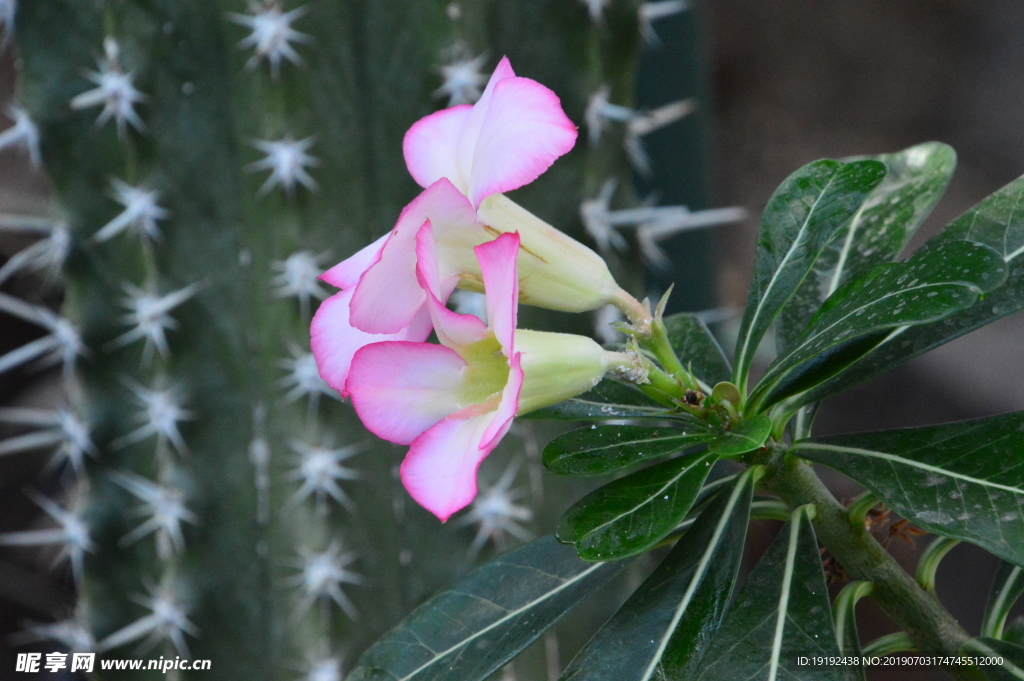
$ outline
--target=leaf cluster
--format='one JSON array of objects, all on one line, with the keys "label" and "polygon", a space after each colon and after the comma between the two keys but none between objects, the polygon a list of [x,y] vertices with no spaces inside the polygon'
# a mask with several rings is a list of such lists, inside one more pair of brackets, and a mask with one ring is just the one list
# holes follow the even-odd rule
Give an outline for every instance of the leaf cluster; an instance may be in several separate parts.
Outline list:
[{"label": "leaf cluster", "polygon": [[[1024,177],[977,204],[909,257],[899,256],[944,192],[955,167],[955,152],[945,144],[926,143],[890,155],[809,163],[786,179],[765,207],[757,244],[753,280],[731,364],[706,326],[691,313],[655,319],[652,334],[662,333],[679,360],[657,367],[671,378],[656,389],[606,380],[585,394],[534,413],[533,418],[592,422],[552,439],[543,452],[543,464],[555,475],[613,478],[571,506],[550,535],[503,555],[428,602],[364,655],[350,679],[486,679],[634,556],[674,543],[670,553],[563,671],[562,678],[618,681],[744,679],[864,679],[863,668],[800,666],[799,657],[860,655],[854,615],[857,599],[878,592],[870,582],[854,581],[830,602],[814,522],[818,511],[813,504],[792,507],[770,495],[772,475],[813,462],[838,470],[866,487],[868,496],[849,511],[851,525],[863,526],[865,509],[880,501],[916,526],[945,539],[976,544],[1004,561],[993,583],[981,635],[964,646],[964,655],[996,651],[1004,665],[977,669],[980,679],[1024,679],[1024,625],[1006,622],[1013,603],[1024,593],[1024,412],[921,428],[814,438],[813,417],[819,402],[1024,306]],[[787,523],[740,590],[735,589],[750,519],[783,518]],[[756,351],[772,329],[779,352],[756,384],[749,384]],[[724,459],[743,472],[722,477]],[[908,638],[901,634],[888,643],[892,650]]]}]

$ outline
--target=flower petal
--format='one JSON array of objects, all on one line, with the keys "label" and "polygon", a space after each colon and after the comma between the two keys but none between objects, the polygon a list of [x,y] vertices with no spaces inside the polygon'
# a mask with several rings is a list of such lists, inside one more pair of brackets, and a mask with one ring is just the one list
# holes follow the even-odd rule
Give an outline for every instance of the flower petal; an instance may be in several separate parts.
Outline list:
[{"label": "flower petal", "polygon": [[459,386],[466,363],[453,351],[440,345],[404,342],[382,342],[365,346],[354,354],[347,384],[355,411],[368,430],[386,440],[400,444],[410,444],[422,433],[450,414],[459,410]]},{"label": "flower petal", "polygon": [[495,413],[494,419],[484,433],[481,440],[482,445],[493,449],[508,431],[518,410],[519,404],[519,397],[524,379],[524,372],[521,366],[521,355],[517,353],[511,357],[509,364],[510,371],[508,381],[502,393],[501,401]]},{"label": "flower petal", "polygon": [[382,341],[424,341],[429,335],[432,328],[430,317],[426,309],[422,309],[413,319],[409,326],[394,334],[369,334],[352,326],[349,319],[349,306],[353,293],[352,288],[333,295],[321,304],[311,323],[311,347],[321,377],[344,397],[349,395],[346,384],[353,355],[363,346]]},{"label": "flower petal", "polygon": [[[353,325],[369,333],[395,333],[407,325],[424,304],[426,297],[416,278],[416,256],[415,237],[418,229],[428,219],[444,222],[448,231],[484,234],[484,228],[475,221],[475,212],[465,197],[449,181],[442,179],[431,185],[406,206],[375,262],[370,265],[359,281],[351,306]],[[442,282],[440,300],[445,303],[455,282]]]},{"label": "flower petal", "polygon": [[423,187],[427,187],[442,178],[447,178],[465,194],[467,190],[467,181],[459,165],[456,153],[460,136],[472,106],[467,104],[455,106],[439,111],[422,118],[410,127],[403,139],[403,152],[407,167],[414,180]]},{"label": "flower petal", "polygon": [[443,291],[444,283],[440,280],[434,235],[430,221],[426,221],[417,233],[416,240],[416,275],[420,285],[427,295],[427,305],[439,340],[443,345],[453,348],[461,348],[482,340],[490,335],[486,325],[478,318],[473,315],[462,315],[448,309],[442,301],[442,293],[445,300],[456,283],[454,278],[450,283],[450,287]]},{"label": "flower petal", "polygon": [[482,131],[485,119],[491,103],[495,86],[501,81],[516,76],[506,55],[504,56],[492,74],[480,98],[475,104],[463,124],[455,150],[458,166],[467,185],[463,190],[469,197],[472,184],[473,162],[476,147]]},{"label": "flower petal", "polygon": [[481,440],[496,416],[493,411],[464,418],[449,416],[419,436],[413,443],[401,466],[401,477],[403,484],[413,499],[444,522],[453,514],[471,503],[477,492],[476,476],[480,464],[494,446],[481,446]]},{"label": "flower petal", "polygon": [[534,180],[551,166],[555,160],[573,147],[577,136],[577,129],[562,110],[559,98],[548,88],[528,78],[515,77],[503,79],[496,83],[473,146],[468,196],[475,207],[488,196],[518,188]]},{"label": "flower petal", "polygon": [[379,259],[379,255],[391,233],[384,235],[372,243],[320,275],[320,279],[340,289],[346,289],[356,286],[360,278],[367,269]]},{"label": "flower petal", "polygon": [[513,353],[513,338],[517,323],[518,288],[517,267],[520,239],[518,233],[505,233],[490,242],[475,247],[474,251],[478,259],[485,287],[487,312],[489,325],[508,357]]},{"label": "flower petal", "polygon": [[395,333],[407,326],[410,320],[424,305],[425,297],[415,278],[415,245],[401,219],[381,251],[378,260],[364,273],[355,289],[351,305],[351,321],[354,326],[369,333]]},{"label": "flower petal", "polygon": [[425,117],[413,125],[404,137],[403,150],[409,172],[423,187],[445,176],[477,206],[487,196],[517,188],[537,178],[558,158],[573,147],[577,134],[576,128],[562,110],[559,98],[549,89],[531,79],[516,77],[507,57],[503,57],[493,73],[479,101],[474,106],[463,105],[443,110]]}]

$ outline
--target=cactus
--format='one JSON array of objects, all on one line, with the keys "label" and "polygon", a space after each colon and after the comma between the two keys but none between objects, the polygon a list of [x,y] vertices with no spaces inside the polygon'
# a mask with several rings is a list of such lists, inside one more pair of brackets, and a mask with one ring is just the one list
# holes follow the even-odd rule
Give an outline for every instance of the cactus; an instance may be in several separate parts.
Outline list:
[{"label": "cactus", "polygon": [[[18,5],[14,34],[19,57],[18,105],[0,146],[25,145],[53,183],[59,219],[31,223],[46,236],[0,269],[0,281],[19,270],[63,271],[66,292],[61,315],[4,295],[0,309],[45,328],[47,336],[0,359],[0,371],[40,358],[63,366],[70,403],[50,411],[6,409],[0,418],[34,428],[29,440],[3,443],[4,453],[55,445],[74,473],[62,501],[33,496],[58,527],[48,534],[8,532],[0,544],[57,543],[68,556],[79,587],[79,607],[67,623],[35,629],[70,648],[108,655],[208,659],[217,678],[340,678],[347,661],[478,557],[529,536],[534,515],[560,511],[558,495],[543,498],[536,440],[526,425],[485,473],[491,481],[471,509],[446,530],[408,500],[395,477],[398,451],[366,437],[350,409],[316,374],[308,349],[309,317],[329,291],[315,276],[389,229],[416,189],[401,160],[401,139],[411,123],[440,105],[473,101],[500,55],[508,53],[518,71],[555,89],[572,121],[586,122],[590,138],[557,164],[541,185],[524,188],[516,199],[554,225],[604,247],[618,281],[636,290],[643,286],[637,259],[614,248],[625,243],[616,226],[627,224],[691,225],[693,215],[668,208],[612,211],[609,203],[632,204],[630,158],[642,164],[641,134],[687,113],[686,106],[645,114],[629,109],[642,31],[650,37],[650,22],[683,6],[641,7],[633,0],[499,2],[483,0],[285,3],[275,0],[182,3],[129,0],[82,3],[39,0]],[[533,328],[545,326],[545,312],[523,311]],[[558,658],[557,640],[547,639],[547,652]]]}]

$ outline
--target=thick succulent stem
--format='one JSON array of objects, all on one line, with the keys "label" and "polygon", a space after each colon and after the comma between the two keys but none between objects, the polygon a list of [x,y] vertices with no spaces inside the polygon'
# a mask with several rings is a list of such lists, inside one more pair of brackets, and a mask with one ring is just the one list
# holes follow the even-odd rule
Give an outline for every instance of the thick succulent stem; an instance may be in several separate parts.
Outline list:
[{"label": "thick succulent stem", "polygon": [[[420,191],[406,169],[401,148],[404,131],[416,120],[445,105],[474,101],[492,67],[507,54],[518,73],[552,87],[575,123],[584,123],[589,95],[605,82],[613,86],[613,101],[629,106],[639,45],[637,1],[617,0],[600,21],[587,21],[587,6],[562,0],[541,2],[381,0],[379,3],[221,0],[197,3],[44,0],[19,4],[17,34],[21,103],[40,127],[42,158],[72,235],[64,313],[80,329],[89,359],[77,368],[97,458],[85,466],[83,515],[93,541],[84,561],[80,622],[100,648],[117,656],[153,632],[158,654],[188,648],[193,657],[212,660],[214,678],[332,678],[329,665],[352,659],[372,640],[475,560],[482,543],[465,516],[443,528],[402,491],[396,473],[403,450],[371,439],[348,407],[310,373],[308,327],[318,301],[332,292],[314,276],[392,228],[402,208]],[[518,191],[515,200],[582,240],[578,206],[612,177],[627,187],[631,174],[623,145],[621,120],[595,146],[582,141],[544,176],[544,181]],[[183,508],[173,529],[139,530],[140,494],[171,493]],[[187,621],[130,639],[150,612],[147,605],[174,605]],[[258,40],[256,20],[275,22],[286,43]],[[636,293],[639,269],[634,258],[616,264]],[[167,308],[143,329],[141,308],[161,300]],[[549,326],[550,316],[523,310],[527,328]],[[101,75],[121,77],[118,93],[101,92]],[[531,480],[540,476],[539,457],[525,458]],[[531,501],[543,506],[538,482]],[[587,317],[575,329],[589,334]]]},{"label": "thick succulent stem", "polygon": [[[808,465],[796,459],[789,458],[772,466],[764,482],[793,508],[812,503],[817,510],[814,526],[820,541],[853,578],[876,584],[872,597],[895,623],[908,634],[918,650],[926,653],[955,655],[971,637],[933,595],[924,590],[864,528],[851,526],[846,508],[840,504]],[[955,667],[945,669],[953,678],[966,681],[975,678],[969,670]]]}]

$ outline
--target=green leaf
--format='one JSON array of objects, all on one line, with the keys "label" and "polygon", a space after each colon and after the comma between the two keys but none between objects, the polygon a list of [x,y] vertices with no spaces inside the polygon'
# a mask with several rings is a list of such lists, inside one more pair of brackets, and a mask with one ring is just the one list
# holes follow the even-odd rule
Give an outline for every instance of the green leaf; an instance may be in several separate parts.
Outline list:
[{"label": "green leaf", "polygon": [[635,387],[611,380],[603,380],[593,389],[579,396],[554,405],[530,412],[520,418],[555,420],[602,420],[648,418],[663,419],[679,416],[663,405],[656,403]]},{"label": "green leaf", "polygon": [[769,200],[764,212],[755,255],[754,276],[737,343],[733,383],[743,388],[756,349],[769,327],[809,274],[822,251],[851,219],[873,189],[881,182],[886,172],[885,165],[876,161],[859,161],[846,164],[824,158],[805,166],[788,177]]},{"label": "green leaf", "polygon": [[[861,598],[871,594],[874,588],[873,583],[862,581],[853,581],[846,585],[836,598],[833,607],[833,616],[840,656],[860,657],[862,652],[856,622],[856,604]],[[847,669],[846,676],[847,681],[864,681],[866,677],[864,668],[860,666],[851,666]]]},{"label": "green leaf", "polygon": [[1020,310],[1024,305],[1024,209],[1024,178],[1019,178],[973,207],[930,241],[929,246],[965,238],[992,247],[1004,257],[1008,276],[1004,284],[986,295],[972,306],[940,321],[896,331],[846,371],[811,391],[803,401],[808,402],[821,400],[888,371],[902,363],[969,332]]},{"label": "green leaf", "polygon": [[1017,616],[1015,620],[1005,627],[1003,634],[1002,639],[1008,642],[1013,643],[1019,646],[1024,646],[1024,616]]},{"label": "green leaf", "polygon": [[571,507],[560,520],[555,534],[560,541],[574,544],[580,557],[586,560],[615,560],[638,554],[652,547],[676,528],[696,500],[716,458],[710,453],[675,458],[628,475],[593,491]]},{"label": "green leaf", "polygon": [[1024,594],[1024,568],[1009,562],[1001,561],[993,580],[986,607],[981,630],[982,636],[997,638],[1002,638],[1006,620],[1010,611],[1019,598]]},{"label": "green leaf", "polygon": [[793,512],[790,520],[758,563],[738,595],[704,658],[701,673],[697,678],[706,681],[746,681],[756,679],[787,679],[823,681],[845,681],[845,672],[841,666],[819,667],[797,665],[799,656],[835,656],[839,653],[817,541],[808,516],[808,507],[802,507]]},{"label": "green leaf", "polygon": [[1024,647],[1000,640],[986,637],[980,637],[969,641],[963,646],[961,653],[977,657],[996,658],[1002,658],[1002,665],[987,665],[975,667],[982,677],[991,681],[1024,681]]},{"label": "green leaf", "polygon": [[498,557],[467,575],[451,588],[432,597],[363,654],[346,681],[473,681],[486,678],[525,648],[568,611],[625,567],[628,563],[587,563],[579,560],[571,548],[560,544],[548,535]]},{"label": "green leaf", "polygon": [[563,681],[600,678],[618,681],[648,681],[652,679],[679,678],[684,671],[698,662],[710,638],[721,623],[736,580],[742,557],[756,472],[749,468],[732,486],[715,497],[658,567],[572,661],[561,677]]},{"label": "green leaf", "polygon": [[710,387],[730,379],[731,369],[722,349],[703,321],[697,315],[690,313],[679,313],[663,319],[670,343],[680,361],[698,378]]},{"label": "green leaf", "polygon": [[1024,443],[1024,411],[998,416],[928,427],[830,437],[796,442],[790,450],[798,456],[830,466],[861,483],[898,513],[915,524],[936,534],[972,542],[1013,563],[1024,566]]},{"label": "green leaf", "polygon": [[652,459],[659,458],[709,441],[715,436],[710,430],[693,428],[626,426],[591,426],[572,431],[555,438],[544,448],[542,458],[543,464],[550,472],[561,475],[580,476],[596,476],[612,473]]},{"label": "green leaf", "polygon": [[870,157],[885,164],[889,172],[861,206],[854,217],[824,249],[811,272],[782,312],[776,326],[777,344],[781,355],[793,349],[797,338],[825,300],[847,282],[878,265],[896,258],[944,193],[956,166],[956,153],[949,145],[936,142],[926,142],[898,152]]},{"label": "green leaf", "polygon": [[762,414],[756,414],[743,420],[729,431],[719,436],[709,444],[709,452],[721,457],[738,456],[757,449],[764,445],[772,431],[772,422],[768,417]]},{"label": "green leaf", "polygon": [[[1006,278],[1005,262],[999,253],[987,246],[969,241],[951,241],[920,250],[904,262],[883,264],[845,285],[828,299],[795,342],[792,350],[772,363],[751,398],[756,405],[763,398],[765,407],[808,388],[808,375],[818,382],[830,378],[877,345],[884,337],[877,334],[897,327],[936,321],[973,305],[981,294],[998,287]],[[857,343],[869,335],[877,338],[877,342]],[[863,348],[860,355],[849,352],[854,347]],[[846,351],[825,354],[838,348]]]}]

